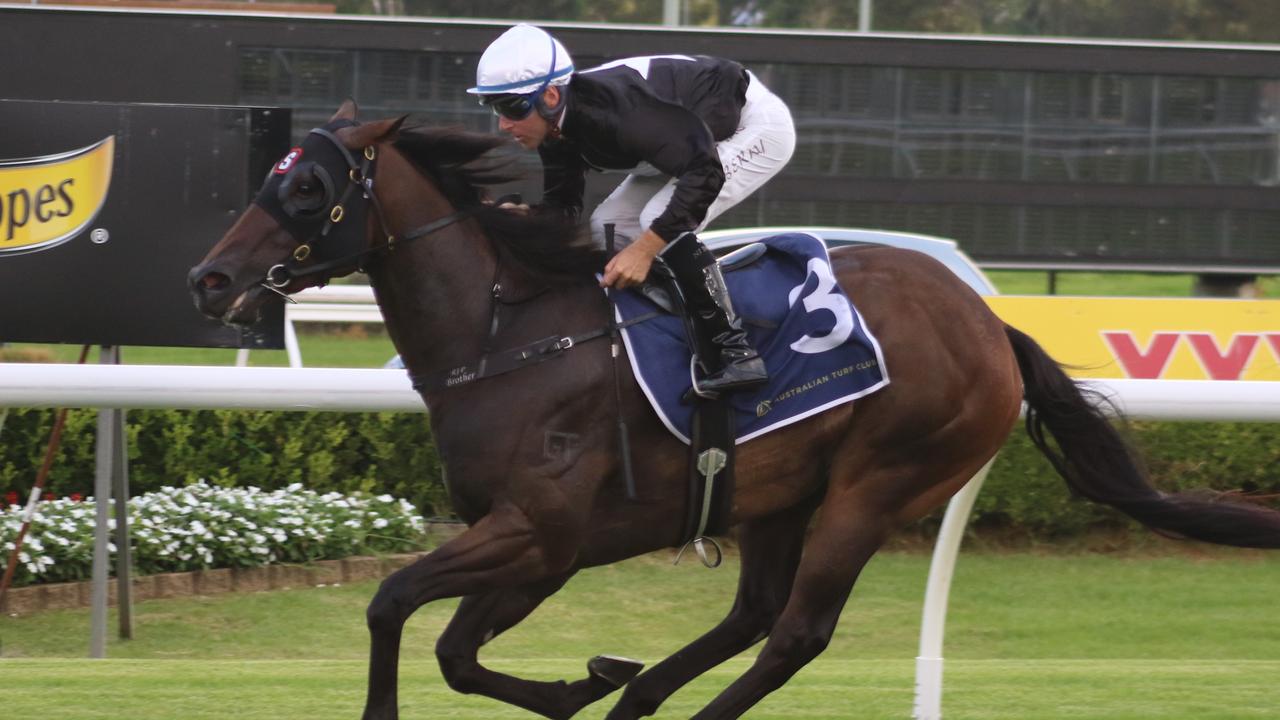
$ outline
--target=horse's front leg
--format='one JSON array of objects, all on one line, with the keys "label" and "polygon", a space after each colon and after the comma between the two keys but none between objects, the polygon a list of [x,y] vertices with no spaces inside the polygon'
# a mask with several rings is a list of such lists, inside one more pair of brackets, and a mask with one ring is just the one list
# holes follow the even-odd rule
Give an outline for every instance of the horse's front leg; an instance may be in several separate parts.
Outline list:
[{"label": "horse's front leg", "polygon": [[573,682],[557,681],[552,682],[527,680],[485,668],[478,661],[479,648],[529,615],[547,597],[560,589],[571,575],[565,574],[522,587],[464,598],[448,627],[438,641],[436,650],[444,678],[458,692],[480,694],[524,708],[549,718],[570,718],[587,705],[614,691],[632,678],[643,667],[639,662],[609,657],[596,657],[588,663],[588,677]]},{"label": "horse's front leg", "polygon": [[[396,572],[384,580],[366,612],[371,638],[371,648],[368,692],[364,720],[393,720],[398,717],[397,692],[398,659],[403,626],[412,613],[428,602],[441,598],[483,594],[506,588],[528,585],[554,577],[567,576],[581,540],[580,522],[564,513],[527,513],[511,504],[500,504],[465,532],[411,565]],[[545,532],[548,521],[554,523],[556,532]]]}]

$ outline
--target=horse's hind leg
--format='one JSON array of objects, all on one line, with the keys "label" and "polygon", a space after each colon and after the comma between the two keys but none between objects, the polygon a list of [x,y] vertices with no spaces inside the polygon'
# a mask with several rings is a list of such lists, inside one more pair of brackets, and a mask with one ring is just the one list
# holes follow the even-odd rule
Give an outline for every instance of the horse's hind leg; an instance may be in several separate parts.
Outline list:
[{"label": "horse's hind leg", "polygon": [[569,718],[582,708],[612,692],[632,678],[641,667],[639,663],[609,658],[596,658],[589,664],[590,676],[572,683],[530,681],[487,669],[477,661],[479,648],[529,615],[547,597],[559,590],[570,577],[570,573],[521,587],[464,598],[449,625],[437,642],[436,651],[443,674],[450,687],[459,692],[485,695],[551,718]]},{"label": "horse's hind leg", "polygon": [[739,717],[765,696],[782,685],[801,668],[826,648],[853,585],[865,564],[881,545],[891,529],[887,514],[868,502],[868,493],[858,492],[868,481],[883,488],[894,479],[884,476],[877,478],[861,478],[857,485],[837,489],[833,486],[823,503],[818,522],[807,540],[789,599],[753,665],[704,709],[694,716],[694,720],[721,720]]},{"label": "horse's hind leg", "polygon": [[738,535],[741,563],[737,596],[730,612],[716,627],[640,676],[630,683],[618,703],[607,716],[607,720],[629,720],[652,715],[663,702],[683,686],[703,673],[748,648],[766,636],[787,602],[803,544],[806,527],[817,502],[806,502],[781,512],[741,525]]}]

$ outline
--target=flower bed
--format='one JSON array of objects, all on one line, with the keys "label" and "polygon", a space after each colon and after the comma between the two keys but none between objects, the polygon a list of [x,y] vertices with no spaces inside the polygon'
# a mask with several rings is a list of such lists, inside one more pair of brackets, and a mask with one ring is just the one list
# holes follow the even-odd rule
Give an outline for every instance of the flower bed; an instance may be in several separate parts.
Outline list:
[{"label": "flower bed", "polygon": [[[317,493],[296,484],[269,493],[256,488],[223,488],[201,483],[178,488],[169,487],[133,498],[128,503],[135,570],[142,575],[219,568],[243,568],[279,563],[302,563],[360,555],[403,552],[420,548],[425,542],[425,521],[410,503],[384,495]],[[64,498],[40,503],[19,556],[14,586],[71,581],[87,578],[91,573],[96,505],[92,497],[82,502]],[[6,562],[21,524],[22,506],[10,504],[0,509],[0,569]]]}]

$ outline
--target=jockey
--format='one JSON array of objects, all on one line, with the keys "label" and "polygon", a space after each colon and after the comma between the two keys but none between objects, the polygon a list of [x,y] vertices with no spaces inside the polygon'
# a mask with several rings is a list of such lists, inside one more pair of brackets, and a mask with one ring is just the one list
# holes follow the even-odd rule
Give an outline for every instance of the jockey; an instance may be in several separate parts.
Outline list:
[{"label": "jockey", "polygon": [[622,288],[644,283],[656,256],[668,267],[683,298],[693,332],[719,357],[700,358],[708,374],[698,381],[698,392],[709,393],[756,385],[768,379],[764,363],[751,346],[731,304],[718,265],[695,233],[775,176],[794,153],[795,133],[788,107],[750,72],[735,62],[714,57],[675,55],[628,58],[578,72],[562,44],[540,28],[522,24],[510,28],[486,49],[477,68],[477,86],[468,90],[499,116],[499,127],[527,149],[538,149],[544,169],[544,197],[537,210],[560,212],[576,219],[582,211],[586,171],[625,173],[623,181],[591,214],[592,239],[602,247],[604,224],[615,224],[621,251],[606,265],[601,285]]}]

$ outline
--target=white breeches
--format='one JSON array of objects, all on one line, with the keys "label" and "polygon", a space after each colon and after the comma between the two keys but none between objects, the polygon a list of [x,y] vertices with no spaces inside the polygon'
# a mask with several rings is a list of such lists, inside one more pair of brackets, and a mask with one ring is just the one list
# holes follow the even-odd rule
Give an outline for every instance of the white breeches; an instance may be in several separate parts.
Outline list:
[{"label": "white breeches", "polygon": [[[751,74],[737,133],[715,145],[725,171],[725,182],[696,231],[700,231],[718,216],[739,203],[780,171],[793,155],[796,139],[795,128],[787,105]],[[604,224],[615,224],[616,246],[619,250],[634,240],[667,208],[675,188],[676,179],[656,172],[646,165],[624,178],[618,186],[593,212],[591,218],[592,239],[600,247],[604,247]]]}]

